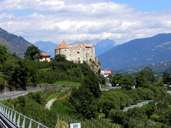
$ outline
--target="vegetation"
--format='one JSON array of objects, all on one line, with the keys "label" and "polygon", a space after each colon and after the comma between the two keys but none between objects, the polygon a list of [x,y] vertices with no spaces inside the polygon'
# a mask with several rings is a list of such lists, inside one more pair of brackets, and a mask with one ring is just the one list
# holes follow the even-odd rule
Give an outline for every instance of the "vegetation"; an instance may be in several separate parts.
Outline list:
[{"label": "vegetation", "polygon": [[38,60],[40,54],[40,50],[35,46],[33,45],[27,48],[29,49],[26,50],[25,57],[27,59],[34,60]]},{"label": "vegetation", "polygon": [[[167,128],[171,127],[171,96],[167,93],[171,80],[171,74],[167,73],[160,74],[156,74],[149,68],[145,68],[133,74],[129,74],[125,73],[121,74],[115,74],[109,77],[109,80],[114,87],[119,87],[119,88],[102,92],[98,86],[105,83],[105,78],[93,72],[86,63],[82,64],[75,64],[72,62],[66,60],[64,56],[56,56],[50,63],[46,62],[38,62],[37,55],[39,50],[31,45],[28,49],[25,58],[19,58],[7,52],[7,50],[2,46],[0,46],[0,50],[5,49],[0,52],[0,88],[2,92],[4,88],[9,88],[10,90],[19,89],[27,89],[28,86],[35,86],[38,84],[54,85],[53,88],[40,92],[35,93],[31,93],[25,96],[12,100],[2,101],[6,104],[14,108],[18,111],[36,120],[41,122],[51,128],[56,126],[67,127],[69,122],[81,122],[83,128],[160,128]],[[151,101],[143,106],[137,106],[135,105],[145,101]],[[48,108],[47,106],[51,100],[55,101]],[[124,109],[132,105],[136,106],[128,109]]]},{"label": "vegetation", "polygon": [[[33,46],[28,47],[28,48],[25,54],[25,58],[20,58],[15,56],[8,53],[5,47],[4,46],[0,46],[0,70],[1,74],[0,77],[1,83],[5,83],[7,84],[3,85],[11,90],[18,89],[23,89],[25,90],[27,86],[31,86],[29,85],[35,86],[39,84],[45,83],[54,84],[58,81],[68,81],[81,82],[82,79],[92,73],[92,72],[88,65],[86,64],[75,64],[72,62],[66,60],[65,57],[61,56],[56,56],[50,63],[46,62],[40,62],[39,63],[38,58],[40,51],[37,47]],[[0,88],[2,89],[1,92],[4,88],[4,87]]]},{"label": "vegetation", "polygon": [[83,117],[88,119],[95,118],[96,113],[97,109],[97,104],[96,100],[99,98],[101,93],[99,87],[99,83],[95,76],[91,75],[89,76],[88,76],[83,80],[81,85],[83,85],[77,90],[73,91],[70,98],[70,102],[75,109],[77,113],[81,114]]}]

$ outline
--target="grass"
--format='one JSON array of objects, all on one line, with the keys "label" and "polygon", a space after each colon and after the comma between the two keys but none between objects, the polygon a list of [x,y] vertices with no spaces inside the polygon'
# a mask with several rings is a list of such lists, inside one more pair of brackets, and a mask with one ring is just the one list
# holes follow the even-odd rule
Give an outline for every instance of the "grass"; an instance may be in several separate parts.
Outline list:
[{"label": "grass", "polygon": [[65,87],[78,88],[80,86],[80,82],[66,81],[56,81],[55,84],[60,86]]},{"label": "grass", "polygon": [[[46,125],[50,128],[55,128],[57,121],[58,120],[67,124],[70,122],[80,122],[82,126],[82,128],[120,128],[120,126],[115,124],[113,124],[108,120],[100,119],[84,120],[74,112],[74,110],[68,101],[69,96],[72,88],[76,88],[80,86],[80,83],[78,82],[64,81],[58,81],[54,84],[56,84],[60,87],[55,89],[42,92],[33,93],[23,97],[18,98],[14,100],[10,100],[6,101],[6,104],[10,106],[14,106],[16,110],[40,122]],[[52,106],[50,110],[45,109],[45,104],[46,104],[48,100],[53,99],[51,98],[55,98],[57,99]],[[37,95],[35,94],[39,94],[44,102],[40,103],[35,99],[34,99],[32,95]]]}]

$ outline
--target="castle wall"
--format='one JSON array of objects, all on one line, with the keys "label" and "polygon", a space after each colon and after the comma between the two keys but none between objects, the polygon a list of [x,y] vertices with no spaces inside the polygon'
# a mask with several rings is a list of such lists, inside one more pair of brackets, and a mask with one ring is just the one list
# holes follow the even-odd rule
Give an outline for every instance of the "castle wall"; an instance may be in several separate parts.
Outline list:
[{"label": "castle wall", "polygon": [[71,46],[71,47],[64,49],[62,49],[56,50],[56,54],[58,54],[65,55],[66,59],[70,61],[72,61],[78,63],[89,62],[90,60],[95,61],[95,51],[93,47],[88,47],[90,48],[83,47]]}]

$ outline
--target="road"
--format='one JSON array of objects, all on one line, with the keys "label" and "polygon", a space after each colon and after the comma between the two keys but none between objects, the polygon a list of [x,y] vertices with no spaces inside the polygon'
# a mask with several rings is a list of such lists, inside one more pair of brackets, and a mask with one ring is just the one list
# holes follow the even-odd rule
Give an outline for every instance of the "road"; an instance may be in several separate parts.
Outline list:
[{"label": "road", "polygon": [[0,93],[0,100],[14,99],[18,97],[27,95],[28,93],[41,91],[45,89],[46,88],[41,87],[43,88],[37,87],[31,87],[33,88],[29,88],[25,91],[26,90],[16,91],[9,91],[2,93]]},{"label": "road", "polygon": [[[124,108],[123,111],[125,112],[129,110],[130,109],[135,108],[139,107],[138,108],[150,103],[154,101],[152,100],[146,100],[144,101],[143,101],[134,105],[129,106]],[[166,92],[169,94],[171,94],[171,91],[170,90]]]},{"label": "road", "polygon": [[123,112],[126,112],[130,109],[143,107],[143,106],[148,104],[154,101],[152,100],[147,100],[143,101],[134,105],[128,106],[130,107],[125,107],[123,110]]}]

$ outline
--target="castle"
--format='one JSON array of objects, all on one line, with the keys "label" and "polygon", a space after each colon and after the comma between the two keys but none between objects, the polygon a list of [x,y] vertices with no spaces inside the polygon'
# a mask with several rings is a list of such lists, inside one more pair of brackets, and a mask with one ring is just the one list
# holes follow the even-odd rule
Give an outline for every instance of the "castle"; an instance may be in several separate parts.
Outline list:
[{"label": "castle", "polygon": [[55,55],[64,55],[68,61],[71,61],[75,63],[84,63],[84,62],[88,64],[94,71],[98,72],[100,69],[100,64],[97,59],[95,53],[95,47],[93,45],[87,44],[72,44],[70,45],[64,41],[62,41],[57,47],[55,50]]}]

